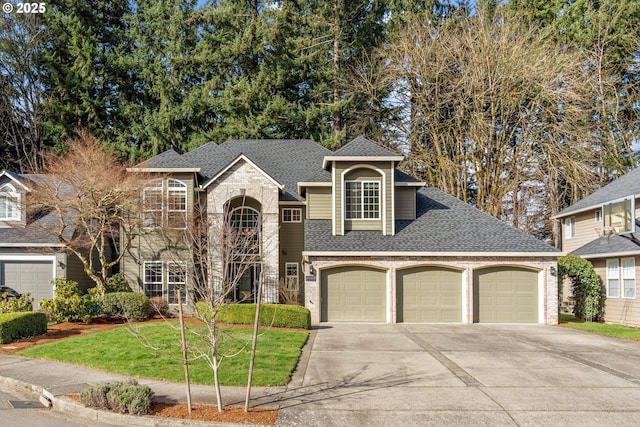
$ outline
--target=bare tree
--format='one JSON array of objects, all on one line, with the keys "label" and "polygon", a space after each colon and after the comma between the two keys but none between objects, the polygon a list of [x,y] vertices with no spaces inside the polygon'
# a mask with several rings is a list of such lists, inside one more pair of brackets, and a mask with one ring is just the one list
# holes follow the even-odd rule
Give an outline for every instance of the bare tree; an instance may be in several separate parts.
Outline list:
[{"label": "bare tree", "polygon": [[[589,130],[585,125],[590,119],[590,90],[584,71],[585,59],[580,52],[553,42],[541,32],[507,16],[491,15],[480,11],[477,15],[438,25],[426,20],[413,20],[389,47],[384,56],[385,81],[393,90],[391,100],[396,106],[395,129],[409,157],[405,166],[412,174],[445,191],[475,205],[487,213],[506,220],[528,232],[535,232],[546,227],[544,220],[563,206],[562,200],[549,201],[548,197],[563,197],[557,187],[571,186],[580,194],[592,191],[597,182],[593,168],[583,166],[598,162]],[[529,221],[535,212],[540,211],[539,221]],[[553,180],[546,179],[552,173]]]},{"label": "bare tree", "polygon": [[49,154],[44,163],[43,174],[31,175],[35,188],[28,197],[27,207],[31,216],[38,216],[44,212],[55,212],[56,222],[46,224],[48,232],[56,237],[65,249],[79,258],[87,275],[98,285],[104,285],[112,267],[118,265],[127,249],[140,230],[139,209],[139,196],[144,179],[137,175],[127,174],[124,166],[120,165],[101,143],[85,131],[79,131],[79,138],[67,140],[68,152],[59,155]]}]

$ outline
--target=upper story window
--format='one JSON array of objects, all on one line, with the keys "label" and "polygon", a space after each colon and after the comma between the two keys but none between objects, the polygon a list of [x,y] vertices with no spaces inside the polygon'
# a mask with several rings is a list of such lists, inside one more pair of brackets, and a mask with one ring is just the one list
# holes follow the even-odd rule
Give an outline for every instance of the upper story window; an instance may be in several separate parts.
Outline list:
[{"label": "upper story window", "polygon": [[302,208],[283,208],[282,213],[282,222],[287,223],[300,223],[302,220]]},{"label": "upper story window", "polygon": [[572,238],[576,237],[576,221],[575,217],[570,217],[565,220],[565,237],[568,238]]},{"label": "upper story window", "polygon": [[594,216],[594,221],[597,223],[601,223],[602,221],[602,210],[596,210]]},{"label": "upper story window", "polygon": [[345,211],[346,219],[380,219],[380,183],[377,181],[345,181]]},{"label": "upper story window", "polygon": [[260,254],[260,215],[258,211],[250,207],[242,206],[231,211],[229,219],[231,227],[234,232],[229,243],[232,247],[230,249],[234,252],[235,256],[248,255],[256,255]]},{"label": "upper story window", "polygon": [[165,227],[176,229],[182,229],[186,227],[187,207],[187,185],[176,179],[170,178],[168,179],[157,179],[150,182],[143,190],[143,221],[144,227]]},{"label": "upper story window", "polygon": [[9,184],[6,184],[0,187],[0,220],[9,221],[15,221],[20,220],[20,193],[18,193],[13,185]]}]

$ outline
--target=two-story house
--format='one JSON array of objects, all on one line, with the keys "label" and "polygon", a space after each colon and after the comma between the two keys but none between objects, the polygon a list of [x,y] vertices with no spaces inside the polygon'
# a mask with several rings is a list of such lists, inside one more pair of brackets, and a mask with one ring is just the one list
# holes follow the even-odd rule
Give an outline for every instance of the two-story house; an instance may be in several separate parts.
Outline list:
[{"label": "two-story house", "polygon": [[640,169],[635,169],[558,213],[554,218],[562,222],[561,250],[580,256],[590,261],[601,280],[606,290],[604,317],[605,322],[640,326],[640,303],[637,299],[636,285],[638,281],[640,262],[640,241],[636,237],[637,219],[640,215],[638,203],[640,196]]},{"label": "two-story house", "polygon": [[[21,293],[29,292],[34,299],[34,308],[38,307],[39,302],[44,298],[53,298],[51,280],[57,277],[65,277],[78,282],[83,290],[94,285],[84,272],[82,264],[78,258],[65,252],[64,247],[50,231],[61,220],[55,212],[27,212],[27,199],[35,186],[48,184],[49,176],[38,174],[16,174],[6,171],[0,171],[0,285],[9,287]],[[66,238],[71,238],[76,229],[70,226],[66,231]]]},{"label": "two-story house", "polygon": [[[143,195],[145,222],[150,230],[157,224],[180,231],[197,204],[209,220],[223,217],[246,230],[254,230],[256,252],[260,260],[243,273],[236,295],[253,295],[257,284],[262,279],[264,302],[278,302],[278,284],[298,287],[298,302],[311,310],[313,322],[419,322],[498,323],[507,322],[557,324],[558,320],[556,262],[559,251],[458,200],[411,177],[397,169],[403,157],[360,136],[335,152],[309,140],[231,140],[219,145],[212,142],[182,155],[169,151],[148,160],[128,171],[157,173],[163,176],[150,182]],[[130,283],[149,296],[170,296],[176,287],[190,287],[188,274],[177,274],[184,266],[151,232],[131,247],[122,267]],[[218,248],[211,242],[209,253],[215,266]]]}]

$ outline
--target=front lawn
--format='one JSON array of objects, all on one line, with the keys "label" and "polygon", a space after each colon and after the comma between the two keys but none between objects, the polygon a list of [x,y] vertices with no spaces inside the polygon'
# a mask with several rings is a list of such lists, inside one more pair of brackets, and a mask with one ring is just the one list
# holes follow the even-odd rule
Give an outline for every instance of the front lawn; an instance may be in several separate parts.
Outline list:
[{"label": "front lawn", "polygon": [[595,322],[587,322],[579,320],[572,315],[562,314],[561,317],[561,322],[563,326],[583,331],[595,333],[625,339],[640,340],[640,328],[636,328],[613,324],[607,324]]},{"label": "front lawn", "polygon": [[[35,347],[16,353],[20,355],[75,363],[114,373],[179,382],[184,380],[180,335],[177,322],[137,324],[134,328],[120,327],[112,330],[85,335]],[[277,330],[260,330],[254,366],[253,386],[274,386],[287,384],[295,367],[308,336],[308,332]],[[225,327],[223,353],[235,356],[223,359],[220,369],[220,384],[233,386],[246,385],[249,362],[252,328]],[[189,362],[191,382],[202,384],[213,384],[213,372],[203,357]],[[206,335],[206,327],[198,325],[189,325],[188,344],[191,349],[205,348],[206,344],[196,333]],[[134,336],[133,330],[140,336]]]}]

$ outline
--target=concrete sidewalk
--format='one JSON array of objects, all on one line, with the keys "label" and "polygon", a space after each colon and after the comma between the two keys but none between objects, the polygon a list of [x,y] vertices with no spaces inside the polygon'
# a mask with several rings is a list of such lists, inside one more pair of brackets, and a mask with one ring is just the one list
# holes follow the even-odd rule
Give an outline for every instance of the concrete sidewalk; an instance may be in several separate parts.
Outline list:
[{"label": "concrete sidewalk", "polygon": [[[530,425],[635,426],[640,424],[640,343],[579,332],[560,327],[529,325],[324,324],[313,331],[293,379],[287,387],[253,388],[252,406],[280,408],[279,426],[401,426],[448,425],[526,426]],[[89,385],[126,378],[74,365],[10,356],[0,356],[0,380],[46,388],[55,396],[78,391]],[[119,425],[202,425],[197,422],[178,423],[171,419],[165,424],[152,417],[107,418],[109,413],[91,414],[92,419]],[[149,385],[160,399],[186,401],[184,384],[139,379],[139,382]],[[192,386],[193,402],[214,404],[215,394],[211,386]],[[243,405],[245,388],[223,387],[224,404]],[[74,411],[58,401],[59,409]]]}]

